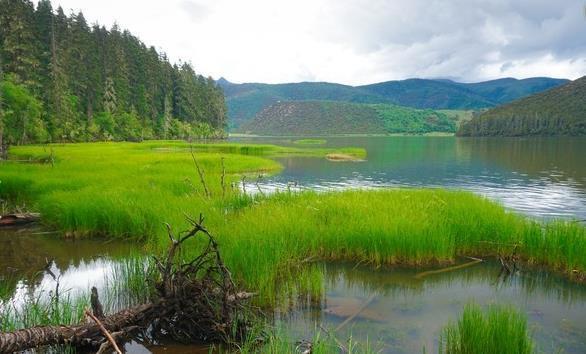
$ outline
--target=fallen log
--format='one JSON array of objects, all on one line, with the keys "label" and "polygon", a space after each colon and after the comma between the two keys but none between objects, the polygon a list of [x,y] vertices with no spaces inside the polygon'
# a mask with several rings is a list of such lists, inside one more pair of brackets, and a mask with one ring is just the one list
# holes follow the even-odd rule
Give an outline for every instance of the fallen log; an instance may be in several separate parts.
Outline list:
[{"label": "fallen log", "polygon": [[[226,342],[243,338],[250,324],[241,313],[246,310],[243,304],[243,300],[250,298],[253,294],[237,290],[219,252],[217,242],[203,225],[203,218],[200,214],[199,221],[188,218],[193,228],[175,236],[172,232],[171,227],[167,225],[171,245],[164,260],[154,259],[160,273],[159,278],[155,280],[155,294],[150,302],[118,312],[112,315],[102,317],[100,301],[97,297],[97,290],[93,289],[91,300],[93,316],[100,319],[91,323],[81,323],[75,326],[58,325],[33,327],[0,334],[0,353],[10,353],[44,346],[69,345],[76,347],[98,347],[105,348],[113,340],[117,341],[132,331],[142,330],[154,338],[164,337],[185,343]],[[200,255],[188,262],[175,258],[182,243],[200,234],[206,236],[208,242]],[[108,339],[106,332],[112,335]]]},{"label": "fallen log", "polygon": [[[0,353],[11,353],[51,345],[71,345],[76,347],[99,346],[104,340],[103,334],[99,326],[95,323],[88,323],[75,326],[65,326],[61,325],[53,326],[42,326],[23,329],[5,333],[0,333]],[[151,304],[144,304],[130,309],[126,309],[105,318],[102,322],[104,328],[111,332],[123,331],[125,328],[138,325],[143,325],[152,319],[159,305]]]},{"label": "fallen log", "polygon": [[36,213],[16,213],[10,214],[0,216],[0,227],[5,226],[19,226],[29,224],[40,220],[40,214]]}]

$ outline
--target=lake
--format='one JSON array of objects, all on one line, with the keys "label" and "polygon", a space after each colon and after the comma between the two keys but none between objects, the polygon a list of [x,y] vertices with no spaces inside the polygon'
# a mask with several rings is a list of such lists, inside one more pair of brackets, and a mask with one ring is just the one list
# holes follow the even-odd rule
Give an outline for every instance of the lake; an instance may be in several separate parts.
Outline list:
[{"label": "lake", "polygon": [[[289,157],[278,159],[285,167],[281,174],[265,178],[259,183],[264,191],[285,190],[289,182],[297,183],[299,189],[327,190],[353,188],[394,187],[437,187],[468,190],[503,203],[507,208],[538,218],[565,218],[586,219],[586,138],[471,138],[399,136],[395,137],[329,137],[325,145],[314,145],[318,147],[361,147],[367,150],[366,162],[337,162],[305,157]],[[295,138],[231,138],[236,141],[294,145]],[[255,192],[256,186],[252,183],[247,190]]]}]

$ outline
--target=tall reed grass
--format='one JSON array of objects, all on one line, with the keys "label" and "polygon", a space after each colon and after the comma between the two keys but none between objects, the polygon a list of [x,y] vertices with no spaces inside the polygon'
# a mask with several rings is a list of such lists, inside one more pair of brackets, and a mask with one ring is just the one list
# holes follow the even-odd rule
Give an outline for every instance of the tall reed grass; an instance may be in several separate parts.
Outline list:
[{"label": "tall reed grass", "polygon": [[533,343],[527,327],[527,321],[524,315],[511,308],[492,306],[485,312],[477,305],[471,304],[466,307],[461,318],[455,323],[451,323],[443,329],[440,341],[440,349],[439,353],[452,354],[529,354],[533,352]]},{"label": "tall reed grass", "polygon": [[345,260],[374,265],[403,264],[416,266],[453,263],[460,256],[492,257],[501,254],[511,254],[516,244],[518,256],[527,263],[543,265],[570,275],[584,274],[586,267],[586,228],[571,222],[557,222],[544,225],[509,212],[496,203],[469,193],[443,190],[371,190],[322,193],[305,192],[297,194],[283,193],[259,199],[229,216],[214,228],[221,241],[224,254],[235,275],[254,288],[266,289],[267,294],[274,292],[273,286],[282,278],[293,276],[298,269],[292,266],[314,257],[326,260]]}]

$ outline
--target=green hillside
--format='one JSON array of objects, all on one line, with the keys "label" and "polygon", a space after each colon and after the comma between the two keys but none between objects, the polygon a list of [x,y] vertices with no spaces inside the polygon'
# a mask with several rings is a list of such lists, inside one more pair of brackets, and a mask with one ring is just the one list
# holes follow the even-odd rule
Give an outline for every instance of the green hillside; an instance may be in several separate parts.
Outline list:
[{"label": "green hillside", "polygon": [[310,82],[279,84],[266,84],[256,83],[234,84],[229,82],[224,79],[220,79],[217,84],[222,87],[226,97],[230,128],[236,128],[254,117],[265,108],[280,101],[318,100],[339,101],[361,103],[380,103],[391,102],[383,97],[349,86],[337,84],[320,82]]},{"label": "green hillside", "polygon": [[382,134],[401,133],[420,134],[432,132],[456,132],[456,116],[427,109],[422,110],[386,104],[364,104],[330,101],[286,101],[276,103],[264,109],[252,120],[241,127],[240,131],[244,133],[263,135],[325,135],[348,134]]},{"label": "green hillside", "polygon": [[310,82],[279,84],[263,84],[255,83],[235,84],[223,79],[218,80],[218,85],[222,87],[226,96],[230,128],[237,128],[268,106],[280,101],[321,100],[350,102],[355,103],[375,103],[392,104],[417,108],[423,108],[461,110],[475,110],[492,107],[551,88],[566,82],[567,80],[544,78],[536,78],[521,80],[508,78],[472,84],[455,82],[448,80],[413,79],[398,81],[391,81],[357,87],[323,82]]},{"label": "green hillside", "polygon": [[533,95],[506,105],[492,109],[474,118],[460,127],[457,135],[464,136],[513,136],[536,135],[586,135],[586,76],[577,80],[538,94]]}]

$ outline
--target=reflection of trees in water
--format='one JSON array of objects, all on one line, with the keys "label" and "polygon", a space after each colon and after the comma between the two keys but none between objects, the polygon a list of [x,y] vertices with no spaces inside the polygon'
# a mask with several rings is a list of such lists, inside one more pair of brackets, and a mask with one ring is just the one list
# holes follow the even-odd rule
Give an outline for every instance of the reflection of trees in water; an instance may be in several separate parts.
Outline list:
[{"label": "reflection of trees in water", "polygon": [[38,286],[44,278],[47,262],[53,261],[55,266],[62,272],[71,269],[79,268],[81,264],[104,255],[117,256],[122,256],[130,254],[132,245],[118,242],[105,242],[101,240],[65,240],[58,235],[36,235],[40,231],[36,229],[22,229],[20,230],[4,230],[0,231],[0,272],[0,279],[2,283],[0,294],[0,298],[6,298],[13,295],[19,282],[23,281],[32,289]]},{"label": "reflection of trees in water", "polygon": [[586,139],[565,137],[555,138],[460,138],[456,140],[456,148],[459,157],[469,160],[478,160],[490,162],[514,171],[525,173],[533,177],[546,178],[554,182],[573,180],[577,185],[586,190],[586,162],[585,158],[586,144]]}]

